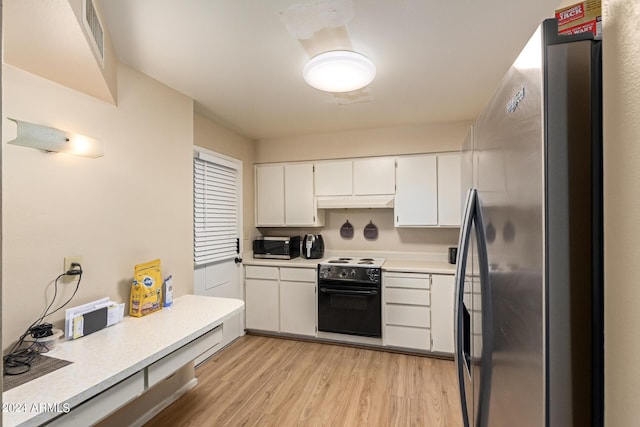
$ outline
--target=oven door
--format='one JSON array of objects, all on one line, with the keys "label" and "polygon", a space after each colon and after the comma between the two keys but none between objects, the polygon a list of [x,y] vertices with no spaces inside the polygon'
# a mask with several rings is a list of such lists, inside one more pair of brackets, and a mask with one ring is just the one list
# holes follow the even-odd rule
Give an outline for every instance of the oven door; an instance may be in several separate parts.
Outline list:
[{"label": "oven door", "polygon": [[379,287],[371,284],[363,285],[338,281],[325,281],[320,282],[318,288],[318,330],[321,331],[373,337],[381,337],[381,295]]}]

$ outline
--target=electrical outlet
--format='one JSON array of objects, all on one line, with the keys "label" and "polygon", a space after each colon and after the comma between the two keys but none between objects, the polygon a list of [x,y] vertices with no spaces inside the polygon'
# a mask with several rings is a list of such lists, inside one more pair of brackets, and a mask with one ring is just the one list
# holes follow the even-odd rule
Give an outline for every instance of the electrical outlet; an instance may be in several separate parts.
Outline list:
[{"label": "electrical outlet", "polygon": [[64,257],[64,268],[63,272],[65,272],[65,273],[70,270],[75,269],[70,265],[73,263],[77,263],[82,264],[82,256],[66,256],[68,257]]}]

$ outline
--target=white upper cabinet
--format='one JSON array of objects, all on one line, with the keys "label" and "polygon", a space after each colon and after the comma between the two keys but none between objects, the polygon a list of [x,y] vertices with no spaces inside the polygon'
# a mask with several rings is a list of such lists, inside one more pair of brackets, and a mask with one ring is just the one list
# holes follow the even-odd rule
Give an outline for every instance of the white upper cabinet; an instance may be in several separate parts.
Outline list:
[{"label": "white upper cabinet", "polygon": [[461,157],[459,153],[443,153],[389,157],[380,157],[304,162],[255,165],[256,193],[256,227],[315,227],[324,225],[324,209],[352,207],[394,207],[394,226],[399,227],[460,227],[461,211]]},{"label": "white upper cabinet", "polygon": [[460,186],[460,153],[446,153],[437,154],[398,157],[396,175],[397,185],[395,201],[394,221],[395,227],[459,227],[461,211]]},{"label": "white upper cabinet", "polygon": [[284,165],[258,165],[255,167],[256,191],[256,226],[285,226],[284,179]]},{"label": "white upper cabinet", "polygon": [[313,190],[314,184],[313,165],[310,163],[296,164],[285,165],[284,177],[285,187],[285,219],[286,225],[315,225],[317,212]]},{"label": "white upper cabinet", "polygon": [[315,196],[346,196],[391,195],[395,193],[395,158],[389,157],[328,161],[315,162]]},{"label": "white upper cabinet", "polygon": [[312,163],[293,163],[289,164],[267,165],[256,165],[255,169],[256,185],[256,227],[301,226],[319,226],[323,224],[323,214],[318,215],[314,193],[314,175]]},{"label": "white upper cabinet", "polygon": [[437,176],[437,160],[436,155],[402,156],[397,159],[397,169],[396,173],[397,185],[395,201],[395,226],[438,226],[438,199]]},{"label": "white upper cabinet", "polygon": [[460,196],[461,192],[461,155],[457,153],[437,155],[438,167],[438,222],[440,226],[445,226],[458,227],[461,223],[461,207],[462,201]]},{"label": "white upper cabinet", "polygon": [[353,195],[379,195],[394,194],[396,189],[395,176],[395,158],[387,157],[377,157],[379,158],[359,159],[353,160]]},{"label": "white upper cabinet", "polygon": [[353,183],[353,164],[352,160],[342,160],[338,161],[324,161],[315,163],[315,196],[347,196],[352,195]]}]

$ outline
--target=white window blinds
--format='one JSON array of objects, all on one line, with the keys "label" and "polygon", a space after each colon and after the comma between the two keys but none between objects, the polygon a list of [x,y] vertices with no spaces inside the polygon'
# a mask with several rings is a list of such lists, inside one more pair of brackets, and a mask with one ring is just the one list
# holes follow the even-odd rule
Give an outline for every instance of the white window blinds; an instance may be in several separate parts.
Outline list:
[{"label": "white window blinds", "polygon": [[238,229],[238,170],[230,167],[194,157],[194,264],[198,266],[235,257],[239,252]]}]

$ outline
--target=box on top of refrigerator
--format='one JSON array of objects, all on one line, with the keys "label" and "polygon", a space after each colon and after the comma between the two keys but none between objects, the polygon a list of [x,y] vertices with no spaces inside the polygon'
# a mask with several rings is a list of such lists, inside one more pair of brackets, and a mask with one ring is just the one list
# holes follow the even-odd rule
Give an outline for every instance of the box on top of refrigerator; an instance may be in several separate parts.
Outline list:
[{"label": "box on top of refrigerator", "polygon": [[584,32],[591,32],[596,36],[602,36],[601,13],[601,0],[587,0],[582,2],[556,10],[555,15],[558,22],[559,30],[559,34],[576,34]]}]

